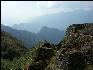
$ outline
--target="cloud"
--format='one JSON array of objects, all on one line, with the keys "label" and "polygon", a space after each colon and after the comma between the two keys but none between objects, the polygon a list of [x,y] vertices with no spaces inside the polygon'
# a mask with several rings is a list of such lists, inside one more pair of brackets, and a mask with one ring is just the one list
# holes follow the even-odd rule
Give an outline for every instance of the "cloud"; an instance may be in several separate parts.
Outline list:
[{"label": "cloud", "polygon": [[40,8],[44,9],[55,8],[60,8],[58,7],[65,8],[85,8],[89,7],[92,8],[93,6],[93,2],[85,1],[86,2],[82,1],[38,1],[37,3],[37,7]]},{"label": "cloud", "polygon": [[36,7],[46,11],[46,14],[52,14],[62,12],[67,12],[80,10],[80,11],[84,10],[85,11],[91,11],[93,8],[93,2],[85,1],[87,2],[81,1],[39,1],[38,3],[37,1]]},{"label": "cloud", "polygon": [[28,21],[30,19],[37,18],[35,17],[44,15],[57,13],[62,12],[67,12],[76,11],[80,10],[80,11],[84,10],[85,11],[89,11],[93,10],[93,3],[92,1],[88,2],[90,1],[1,1],[1,19],[3,16],[3,20],[5,16],[5,21],[7,18],[11,18],[9,19],[13,18],[13,20],[18,20],[17,24],[18,23],[20,22],[18,21],[23,22]]},{"label": "cloud", "polygon": [[56,3],[56,1],[41,1],[37,2],[37,7],[40,8],[49,8],[53,7]]}]

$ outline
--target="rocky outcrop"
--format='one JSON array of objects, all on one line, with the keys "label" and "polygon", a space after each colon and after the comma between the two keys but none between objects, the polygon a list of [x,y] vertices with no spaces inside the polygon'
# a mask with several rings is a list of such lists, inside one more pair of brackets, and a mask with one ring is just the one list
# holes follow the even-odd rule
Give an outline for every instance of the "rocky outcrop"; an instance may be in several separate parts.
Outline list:
[{"label": "rocky outcrop", "polygon": [[66,35],[62,41],[60,42],[62,49],[59,54],[57,54],[56,58],[56,62],[58,66],[59,67],[65,70],[84,70],[84,67],[85,69],[87,65],[93,65],[93,23],[87,23],[83,24],[74,24],[70,26],[69,27],[67,30]]},{"label": "rocky outcrop", "polygon": [[35,60],[27,67],[28,68],[23,70],[92,70],[93,68],[93,30],[92,32],[93,28],[93,23],[86,23],[84,24],[74,24],[70,26],[69,27],[67,30],[66,34],[63,40],[58,44],[51,44],[51,43],[46,41],[44,42],[40,42],[40,44],[38,46],[37,55],[35,56]]},{"label": "rocky outcrop", "polygon": [[30,65],[29,65],[27,70],[44,70],[44,69],[48,64],[50,59],[54,54],[54,44],[48,43],[50,42],[44,41],[46,42],[41,42],[39,45],[39,47],[37,51],[37,56],[36,54],[35,61]]}]

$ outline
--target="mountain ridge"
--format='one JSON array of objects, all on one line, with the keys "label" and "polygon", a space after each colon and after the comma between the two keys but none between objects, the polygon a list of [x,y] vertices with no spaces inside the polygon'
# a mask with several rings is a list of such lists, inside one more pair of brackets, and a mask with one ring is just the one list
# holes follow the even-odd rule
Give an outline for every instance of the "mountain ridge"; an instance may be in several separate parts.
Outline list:
[{"label": "mountain ridge", "polygon": [[38,17],[35,19],[30,21],[30,20],[26,23],[17,24],[12,26],[12,28],[19,29],[23,30],[24,29],[28,31],[34,32],[38,33],[36,32],[40,31],[40,29],[44,26],[46,26],[52,28],[56,28],[60,30],[66,30],[66,28],[71,24],[75,24],[73,23],[77,24],[80,23],[81,24],[87,22],[93,22],[92,18],[93,19],[92,15],[93,17],[92,12],[93,11],[74,11],[72,12],[61,12],[56,14],[46,15]]},{"label": "mountain ridge", "polygon": [[38,39],[36,35],[37,34],[35,34],[31,32],[25,31],[27,30],[23,31],[25,30],[16,30],[8,26],[1,25],[1,29],[9,33],[13,36],[20,40],[29,48],[32,46],[35,46],[39,40]]},{"label": "mountain ridge", "polygon": [[[35,46],[39,43],[38,42],[42,41],[47,40],[53,43],[59,43],[64,36],[65,35],[65,31],[61,31],[55,28],[50,28],[46,26],[43,27],[38,33],[34,33],[24,30],[17,30],[12,28],[8,26],[1,25],[1,29],[9,33],[13,36],[20,40],[29,48],[33,47],[31,46]],[[56,36],[55,37],[55,35],[56,35]],[[57,37],[57,35],[58,35],[58,36]]]}]

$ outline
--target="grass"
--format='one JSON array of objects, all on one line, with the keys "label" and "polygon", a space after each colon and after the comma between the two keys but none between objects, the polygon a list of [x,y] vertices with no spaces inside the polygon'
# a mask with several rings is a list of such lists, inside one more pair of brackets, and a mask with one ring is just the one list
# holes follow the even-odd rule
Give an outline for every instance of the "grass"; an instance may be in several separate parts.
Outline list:
[{"label": "grass", "polygon": [[38,48],[39,47],[34,47],[30,49],[29,52],[28,52],[24,55],[19,58],[19,59],[16,58],[12,61],[7,60],[5,59],[1,59],[1,69],[4,70],[21,70],[25,68],[27,66],[32,63],[33,60],[34,62],[34,57],[36,56],[36,52]]}]

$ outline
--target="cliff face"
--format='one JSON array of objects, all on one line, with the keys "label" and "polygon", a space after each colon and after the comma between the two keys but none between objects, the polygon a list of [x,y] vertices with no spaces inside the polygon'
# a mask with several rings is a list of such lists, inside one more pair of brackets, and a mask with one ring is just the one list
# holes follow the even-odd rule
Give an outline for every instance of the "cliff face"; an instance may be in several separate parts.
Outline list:
[{"label": "cliff face", "polygon": [[[67,47],[71,48],[75,48],[75,49],[80,51],[80,50],[84,51],[85,50],[89,50],[86,48],[93,48],[91,45],[93,44],[93,24],[91,23],[87,23],[85,24],[74,24],[70,26],[69,27],[67,30],[66,35],[62,41],[61,40],[62,47],[65,47],[65,45],[67,49]],[[84,49],[85,48],[87,49]]]},{"label": "cliff face", "polygon": [[74,24],[70,26],[69,27],[67,30],[66,35],[62,41],[61,40],[60,44],[62,48],[60,49],[62,49],[59,54],[57,54],[56,58],[56,62],[59,68],[66,70],[83,70],[87,68],[85,67],[92,65],[93,67],[93,23],[87,23],[83,24]]}]

